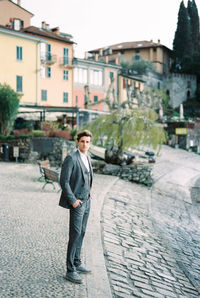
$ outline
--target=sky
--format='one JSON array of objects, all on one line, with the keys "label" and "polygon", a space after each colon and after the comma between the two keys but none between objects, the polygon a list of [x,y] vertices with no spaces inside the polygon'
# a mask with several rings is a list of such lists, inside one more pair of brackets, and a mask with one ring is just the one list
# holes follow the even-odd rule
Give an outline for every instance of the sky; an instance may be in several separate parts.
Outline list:
[{"label": "sky", "polygon": [[[178,18],[178,12],[181,0],[32,0],[21,0],[21,6],[34,14],[31,24],[40,28],[42,20],[50,25],[50,28],[59,27],[61,31],[72,35],[75,43],[75,57],[84,58],[84,52],[101,47],[105,47],[113,44],[130,41],[152,40],[156,43],[159,38],[162,44],[172,49],[172,46]],[[200,1],[196,0],[199,14],[200,16]],[[183,1],[187,6],[187,0]]]}]

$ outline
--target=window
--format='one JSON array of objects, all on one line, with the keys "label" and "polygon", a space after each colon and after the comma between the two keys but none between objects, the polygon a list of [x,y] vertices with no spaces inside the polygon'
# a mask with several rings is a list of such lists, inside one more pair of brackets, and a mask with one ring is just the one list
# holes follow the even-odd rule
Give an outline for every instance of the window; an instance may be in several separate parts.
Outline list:
[{"label": "window", "polygon": [[74,80],[76,83],[87,84],[87,69],[85,68],[81,68],[77,67],[79,68],[75,68],[74,73]]},{"label": "window", "polygon": [[47,70],[47,77],[50,78],[51,78],[51,67],[48,67]]},{"label": "window", "polygon": [[76,106],[78,106],[78,96],[75,97]]},{"label": "window", "polygon": [[98,96],[95,95],[94,98],[94,102],[98,102]]},{"label": "window", "polygon": [[69,64],[69,49],[68,48],[64,48],[63,51],[63,64],[65,65]]},{"label": "window", "polygon": [[45,72],[46,74],[45,67],[46,66],[41,66],[40,71],[40,76],[43,78],[45,78]]},{"label": "window", "polygon": [[133,58],[133,62],[136,61],[141,60],[141,56],[140,55],[136,55],[131,58]]},{"label": "window", "polygon": [[63,73],[63,80],[68,80],[68,70],[64,70]]},{"label": "window", "polygon": [[47,90],[41,90],[41,100],[43,101],[47,101]]},{"label": "window", "polygon": [[114,73],[112,72],[110,72],[110,78],[111,80],[114,76]]},{"label": "window", "polygon": [[51,53],[51,44],[48,44],[47,47],[47,57],[48,61],[51,61],[52,60]]},{"label": "window", "polygon": [[63,101],[64,103],[68,103],[68,93],[67,92],[63,92]]},{"label": "window", "polygon": [[16,49],[16,56],[18,61],[22,61],[22,47],[21,46],[17,46]]},{"label": "window", "polygon": [[42,62],[43,60],[43,63],[46,59],[46,44],[42,42],[40,45],[40,58]]},{"label": "window", "polygon": [[103,74],[101,70],[92,69],[91,71],[90,69],[90,83],[93,85],[98,86],[102,86],[102,82]]},{"label": "window", "polygon": [[22,76],[16,76],[16,91],[18,92],[22,92],[23,91],[22,84]]},{"label": "window", "polygon": [[24,21],[19,19],[14,19],[13,23],[12,24],[12,29],[16,30],[17,31],[18,31],[23,28],[24,28]]}]

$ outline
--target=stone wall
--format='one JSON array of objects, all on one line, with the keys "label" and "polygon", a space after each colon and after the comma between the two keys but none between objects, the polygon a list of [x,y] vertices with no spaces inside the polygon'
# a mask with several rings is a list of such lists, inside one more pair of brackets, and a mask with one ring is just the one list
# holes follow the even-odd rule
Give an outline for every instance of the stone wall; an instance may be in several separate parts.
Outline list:
[{"label": "stone wall", "polygon": [[196,76],[192,75],[173,73],[171,74],[165,75],[163,78],[164,88],[169,91],[170,103],[170,105],[174,108],[175,108],[179,107],[181,103],[185,102],[188,98],[191,98],[195,96],[196,86],[197,88]]},{"label": "stone wall", "polygon": [[0,161],[3,161],[5,156],[3,150],[3,144],[8,144],[9,148],[9,161],[16,161],[14,154],[14,150],[13,149],[15,146],[19,148],[19,156],[16,160],[20,162],[37,163],[37,160],[42,160],[49,159],[51,166],[60,167],[65,156],[71,152],[75,149],[74,143],[62,138],[17,138],[19,139],[0,140]]},{"label": "stone wall", "polygon": [[148,186],[152,186],[153,182],[152,173],[152,164],[145,164],[137,163],[126,166],[122,166],[110,164],[107,164],[103,161],[92,160],[93,168],[95,173],[102,174],[111,175],[120,177],[122,179],[143,184]]},{"label": "stone wall", "polygon": [[[65,157],[76,149],[74,142],[67,141],[66,139],[60,138],[19,138],[21,139],[0,140],[0,148],[2,148],[0,152],[0,161],[3,161],[4,159],[2,144],[9,144],[9,161],[16,161],[15,157],[13,155],[14,150],[13,149],[15,146],[19,148],[19,158],[18,156],[17,161],[22,162],[31,163],[37,163],[38,160],[43,160],[48,159],[52,167],[60,167]],[[101,174],[117,176],[121,178],[126,180],[141,183],[150,186],[154,183],[151,175],[152,168],[152,164],[145,164],[137,163],[126,166],[122,166],[110,164],[105,163],[107,162],[96,160],[92,160],[93,167],[95,172]]]}]

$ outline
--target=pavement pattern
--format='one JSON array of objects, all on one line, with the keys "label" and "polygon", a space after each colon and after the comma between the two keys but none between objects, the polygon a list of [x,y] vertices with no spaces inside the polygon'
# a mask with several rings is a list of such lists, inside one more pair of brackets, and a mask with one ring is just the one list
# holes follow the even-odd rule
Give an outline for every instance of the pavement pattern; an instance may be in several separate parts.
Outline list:
[{"label": "pavement pattern", "polygon": [[[199,289],[200,273],[200,214],[199,203],[196,203],[199,192],[192,202],[188,202],[188,186],[199,188],[200,180],[191,179],[198,176],[200,169],[200,157],[190,153],[164,148],[163,156],[158,161],[154,167],[154,175],[156,182],[153,188],[148,188],[144,186],[124,181],[112,176],[95,175],[92,193],[92,208],[83,249],[83,262],[94,273],[83,276],[83,284],[77,285],[65,280],[65,261],[68,236],[68,211],[58,206],[59,197],[58,186],[55,192],[50,184],[42,190],[43,182],[37,181],[40,174],[37,165],[10,163],[0,162],[0,172],[1,190],[0,194],[1,208],[1,240],[0,244],[1,256],[1,277],[0,292],[1,297],[56,297],[99,298],[122,297],[200,297]],[[183,174],[178,181],[177,172],[181,168],[185,168],[189,174],[187,182]],[[169,192],[169,181],[173,183],[173,192]],[[184,199],[179,195],[185,192]],[[184,186],[181,179],[185,179]],[[185,165],[182,161],[184,155]]]}]

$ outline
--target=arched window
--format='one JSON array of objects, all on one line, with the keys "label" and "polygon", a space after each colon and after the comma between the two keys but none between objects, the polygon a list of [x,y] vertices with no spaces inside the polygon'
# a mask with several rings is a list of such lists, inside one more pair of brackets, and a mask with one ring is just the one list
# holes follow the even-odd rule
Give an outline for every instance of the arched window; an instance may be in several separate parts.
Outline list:
[{"label": "arched window", "polygon": [[190,90],[188,90],[187,93],[187,98],[188,100],[191,96]]}]

